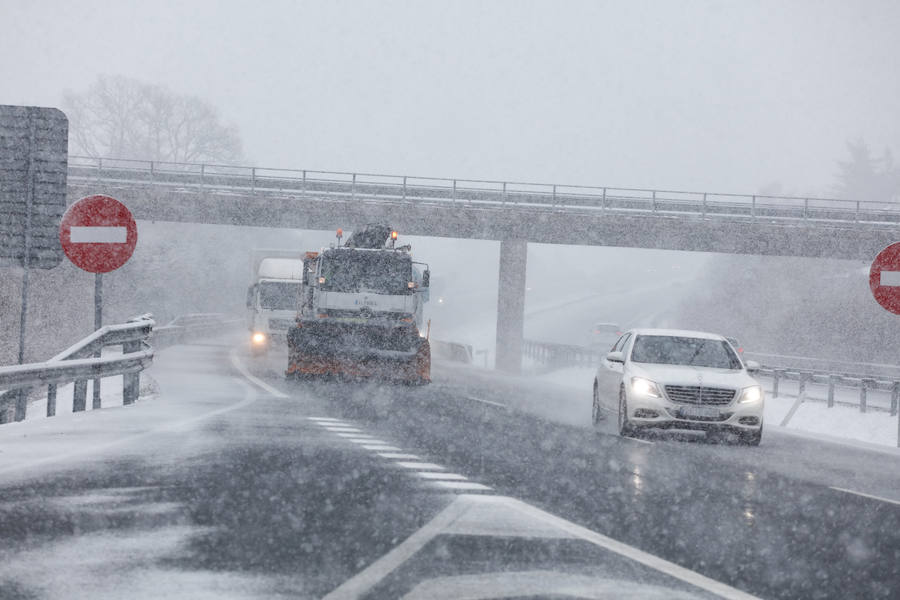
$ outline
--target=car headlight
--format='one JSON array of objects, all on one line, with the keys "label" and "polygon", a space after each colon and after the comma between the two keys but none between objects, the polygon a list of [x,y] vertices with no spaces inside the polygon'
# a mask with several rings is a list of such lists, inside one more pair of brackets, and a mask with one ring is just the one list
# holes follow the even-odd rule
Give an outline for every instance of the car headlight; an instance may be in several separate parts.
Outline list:
[{"label": "car headlight", "polygon": [[755,385],[743,389],[739,402],[740,403],[758,402],[762,399],[763,395],[761,387],[757,385]]},{"label": "car headlight", "polygon": [[631,381],[632,391],[637,395],[653,397],[659,398],[661,395],[658,385],[654,382],[640,377],[632,377]]},{"label": "car headlight", "polygon": [[251,339],[253,343],[258,345],[263,343],[266,341],[266,337],[264,333],[258,332],[257,332],[253,334]]}]

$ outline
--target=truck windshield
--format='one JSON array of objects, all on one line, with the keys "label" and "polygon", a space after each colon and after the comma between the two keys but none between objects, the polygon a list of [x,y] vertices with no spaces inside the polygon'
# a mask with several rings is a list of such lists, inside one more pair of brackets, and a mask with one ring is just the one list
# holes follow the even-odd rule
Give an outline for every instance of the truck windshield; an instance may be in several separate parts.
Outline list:
[{"label": "truck windshield", "polygon": [[412,292],[408,285],[412,278],[412,264],[409,255],[399,252],[355,250],[348,249],[329,252],[323,257],[320,276],[326,279],[319,285],[324,291],[351,292],[368,291],[385,294],[407,294]]},{"label": "truck windshield", "polygon": [[259,284],[259,290],[260,306],[263,309],[276,310],[295,310],[297,306],[299,294],[299,282],[284,282],[264,281]]},{"label": "truck windshield", "polygon": [[742,364],[726,341],[721,340],[687,337],[648,335],[638,335],[635,341],[631,356],[633,362],[662,364],[683,365],[736,370],[741,368]]}]

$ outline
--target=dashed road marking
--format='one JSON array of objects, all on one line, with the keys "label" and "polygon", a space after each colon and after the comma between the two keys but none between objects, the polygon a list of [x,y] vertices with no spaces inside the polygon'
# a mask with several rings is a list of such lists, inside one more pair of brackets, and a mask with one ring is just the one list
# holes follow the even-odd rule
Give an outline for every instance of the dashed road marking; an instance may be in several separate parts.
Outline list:
[{"label": "dashed road marking", "polygon": [[428,480],[452,480],[465,481],[469,479],[462,475],[456,473],[452,473],[429,471],[423,471],[415,473],[417,476]]},{"label": "dashed road marking", "polygon": [[462,397],[473,401],[493,406],[507,409],[508,405],[492,401],[479,398],[473,396],[463,395]]},{"label": "dashed road marking", "polygon": [[339,420],[334,418],[326,417],[307,417],[308,420],[310,420],[322,423],[343,423]]},{"label": "dashed road marking", "polygon": [[377,451],[375,452],[382,451],[386,452],[393,451],[399,452],[402,449],[397,447],[388,445],[377,445],[363,444],[362,447],[368,450]]},{"label": "dashed road marking", "polygon": [[395,464],[404,468],[412,470],[444,470],[443,466],[434,463],[426,462],[415,462],[399,461],[395,463]]},{"label": "dashed road marking", "polygon": [[347,433],[363,433],[360,429],[352,427],[342,426],[333,426],[326,424],[322,425],[326,430],[331,431],[336,433],[340,432]]},{"label": "dashed road marking", "polygon": [[650,445],[654,445],[654,442],[651,441],[638,438],[629,436],[624,436],[624,439],[626,439],[637,442]]},{"label": "dashed road marking", "polygon": [[416,461],[421,460],[419,456],[414,454],[402,453],[398,453],[389,452],[385,453],[378,453],[378,456],[388,459],[395,459],[414,460]]},{"label": "dashed road marking", "polygon": [[488,486],[478,483],[467,481],[432,481],[431,484],[445,489],[463,491],[487,491],[493,489]]},{"label": "dashed road marking", "polygon": [[830,486],[829,485],[830,489],[842,492],[847,493],[866,498],[879,501],[896,505],[900,505],[900,501],[890,499],[878,496],[855,491],[838,487]]}]

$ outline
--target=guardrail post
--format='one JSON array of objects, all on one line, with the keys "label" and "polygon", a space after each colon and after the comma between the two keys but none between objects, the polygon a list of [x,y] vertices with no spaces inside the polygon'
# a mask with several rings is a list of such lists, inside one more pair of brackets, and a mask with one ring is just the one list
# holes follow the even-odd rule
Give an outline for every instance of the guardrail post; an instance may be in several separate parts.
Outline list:
[{"label": "guardrail post", "polygon": [[867,413],[867,380],[861,380],[860,385],[860,395],[859,399],[860,405],[860,413]]},{"label": "guardrail post", "polygon": [[900,381],[895,381],[892,386],[891,393],[891,405],[890,412],[891,416],[894,416],[898,414],[898,400],[900,400]]},{"label": "guardrail post", "polygon": [[55,416],[56,411],[57,384],[48,384],[47,399],[46,416],[49,417]]},{"label": "guardrail post", "polygon": [[552,187],[552,206],[556,208],[557,202],[557,186],[555,183]]},{"label": "guardrail post", "polygon": [[756,195],[752,195],[751,210],[751,217],[755,219],[756,213]]},{"label": "guardrail post", "polygon": [[205,179],[205,164],[201,164],[200,175],[200,184],[201,190],[204,189]]},{"label": "guardrail post", "polygon": [[827,402],[827,408],[834,408],[834,400],[836,380],[836,375],[829,375],[828,391]]},{"label": "guardrail post", "polygon": [[77,380],[74,382],[73,397],[73,406],[72,411],[77,412],[86,411],[87,380]]},{"label": "guardrail post", "polygon": [[14,418],[16,422],[24,421],[26,417],[28,394],[30,390],[26,388],[18,390],[15,394],[16,400],[15,399]]},{"label": "guardrail post", "polygon": [[356,181],[357,177],[356,173],[352,173],[351,190],[351,200],[355,200],[355,195]]},{"label": "guardrail post", "polygon": [[251,193],[255,193],[256,171],[256,167],[252,167],[251,170]]},{"label": "guardrail post", "polygon": [[150,173],[151,183],[155,182],[155,161],[150,160]]},{"label": "guardrail post", "polygon": [[656,213],[657,209],[657,199],[656,192],[654,189],[652,192],[652,212]]},{"label": "guardrail post", "polygon": [[860,216],[860,201],[856,201],[856,203],[855,222],[859,222]]},{"label": "guardrail post", "polygon": [[301,195],[305,196],[307,191],[307,174],[306,170],[302,170],[302,174]]},{"label": "guardrail post", "polygon": [[405,202],[406,201],[407,193],[407,176],[403,176],[402,198]]},{"label": "guardrail post", "polygon": [[98,158],[97,161],[96,181],[98,181],[99,182],[102,178],[102,173],[101,175],[102,167],[102,158]]},{"label": "guardrail post", "polygon": [[807,375],[805,374],[801,374],[798,386],[798,390],[797,397],[800,398],[805,398],[806,391]]},{"label": "guardrail post", "polygon": [[[140,382],[140,371],[130,373],[123,374],[123,405],[131,405],[135,403],[138,397]],[[141,341],[134,341],[123,344],[123,355],[140,351],[141,345]]]},{"label": "guardrail post", "polygon": [[777,369],[773,369],[773,397],[778,397],[779,393],[779,384],[780,378],[783,374],[783,370]]},{"label": "guardrail post", "polygon": [[503,200],[502,199],[503,204],[505,204],[507,200],[507,183],[503,182],[502,188]]},{"label": "guardrail post", "polygon": [[805,197],[804,202],[804,212],[803,216],[804,220],[808,220],[808,209],[809,199]]},{"label": "guardrail post", "polygon": [[607,201],[607,188],[604,187],[602,191],[602,206],[605,210],[609,210],[609,207]]},{"label": "guardrail post", "polygon": [[707,193],[703,193],[702,206],[702,216],[705,218],[707,211]]},{"label": "guardrail post", "polygon": [[456,201],[457,191],[457,181],[455,178],[452,182],[452,201],[454,202]]}]

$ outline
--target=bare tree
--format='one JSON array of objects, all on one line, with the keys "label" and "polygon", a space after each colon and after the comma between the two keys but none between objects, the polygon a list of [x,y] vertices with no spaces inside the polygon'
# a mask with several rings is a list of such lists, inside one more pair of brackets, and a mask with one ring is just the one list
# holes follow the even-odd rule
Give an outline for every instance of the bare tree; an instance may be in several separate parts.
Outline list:
[{"label": "bare tree", "polygon": [[886,148],[881,158],[873,157],[867,144],[861,140],[846,143],[851,160],[838,162],[839,169],[836,192],[843,197],[857,199],[879,201],[895,201],[900,199],[900,169],[894,166],[891,150]]},{"label": "bare tree", "polygon": [[145,83],[121,76],[101,76],[83,93],[64,93],[64,106],[70,121],[70,153],[93,156],[179,162],[210,162],[232,164],[241,159],[241,142],[236,128],[222,124],[216,111],[210,104],[194,96],[176,94],[162,86]]}]

